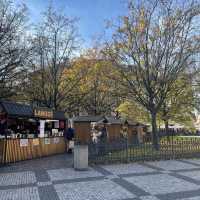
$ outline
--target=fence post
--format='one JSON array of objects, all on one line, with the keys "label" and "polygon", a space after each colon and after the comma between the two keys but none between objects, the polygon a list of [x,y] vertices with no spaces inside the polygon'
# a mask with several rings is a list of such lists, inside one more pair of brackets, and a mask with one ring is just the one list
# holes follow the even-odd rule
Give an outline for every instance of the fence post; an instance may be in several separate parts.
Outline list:
[{"label": "fence post", "polygon": [[172,159],[174,159],[174,136],[172,132],[172,147],[171,145],[172,151]]},{"label": "fence post", "polygon": [[128,138],[127,136],[126,143],[126,161],[128,164],[129,160],[129,147]]},{"label": "fence post", "polygon": [[7,133],[6,132],[6,136],[3,143],[3,154],[2,161],[3,165],[6,165],[7,161],[7,141],[8,143],[7,139],[8,141],[7,137]]}]

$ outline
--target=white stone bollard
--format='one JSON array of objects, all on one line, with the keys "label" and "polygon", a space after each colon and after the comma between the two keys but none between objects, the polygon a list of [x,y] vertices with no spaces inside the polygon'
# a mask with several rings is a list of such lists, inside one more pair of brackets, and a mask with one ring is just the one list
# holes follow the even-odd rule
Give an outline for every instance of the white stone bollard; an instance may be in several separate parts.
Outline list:
[{"label": "white stone bollard", "polygon": [[79,170],[87,170],[88,168],[88,145],[75,145],[74,148],[74,169]]}]

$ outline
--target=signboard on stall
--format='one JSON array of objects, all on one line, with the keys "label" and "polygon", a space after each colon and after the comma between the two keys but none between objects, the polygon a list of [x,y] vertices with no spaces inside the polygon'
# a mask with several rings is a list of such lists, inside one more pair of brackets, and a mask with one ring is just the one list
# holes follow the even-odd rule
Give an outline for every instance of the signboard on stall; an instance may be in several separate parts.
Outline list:
[{"label": "signboard on stall", "polygon": [[20,139],[20,147],[27,147],[28,145],[28,139]]},{"label": "signboard on stall", "polygon": [[56,137],[53,139],[53,143],[56,144],[58,144],[60,142],[60,138]]},{"label": "signboard on stall", "polygon": [[39,139],[37,138],[35,139],[33,139],[33,146],[38,146],[39,144]]},{"label": "signboard on stall", "polygon": [[53,111],[49,111],[40,109],[35,109],[34,112],[34,116],[36,117],[48,119],[52,119],[53,117]]},{"label": "signboard on stall", "polygon": [[44,138],[44,143],[47,144],[45,145],[50,144],[50,138]]}]

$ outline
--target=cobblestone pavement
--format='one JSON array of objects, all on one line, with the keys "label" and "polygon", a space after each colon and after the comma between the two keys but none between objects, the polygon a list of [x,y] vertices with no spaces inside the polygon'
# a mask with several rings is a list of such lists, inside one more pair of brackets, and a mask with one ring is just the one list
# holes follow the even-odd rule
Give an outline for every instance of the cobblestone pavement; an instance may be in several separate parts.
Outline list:
[{"label": "cobblestone pavement", "polygon": [[21,162],[0,168],[0,200],[200,200],[200,159],[176,160],[124,164],[106,165],[90,166],[87,171],[75,171],[72,167],[72,156],[66,155],[59,155],[35,160]]}]

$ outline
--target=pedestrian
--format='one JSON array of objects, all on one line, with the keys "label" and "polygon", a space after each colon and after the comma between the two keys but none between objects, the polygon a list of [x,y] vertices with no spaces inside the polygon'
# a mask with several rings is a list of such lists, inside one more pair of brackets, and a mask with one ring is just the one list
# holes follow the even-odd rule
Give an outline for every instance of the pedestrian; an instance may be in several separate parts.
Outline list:
[{"label": "pedestrian", "polygon": [[72,153],[72,151],[74,144],[74,130],[70,125],[70,128],[69,126],[67,130],[66,128],[64,135],[66,143],[67,148],[67,152],[70,153]]},{"label": "pedestrian", "polygon": [[108,124],[107,120],[104,120],[103,122],[103,126],[100,131],[101,132],[100,135],[100,147],[101,151],[100,151],[103,155],[106,154],[106,147],[108,144],[107,145],[108,139],[108,132],[106,126],[107,122]]}]

